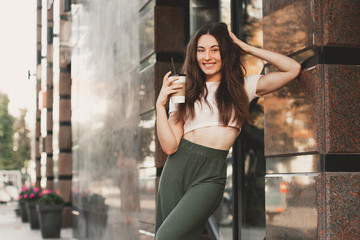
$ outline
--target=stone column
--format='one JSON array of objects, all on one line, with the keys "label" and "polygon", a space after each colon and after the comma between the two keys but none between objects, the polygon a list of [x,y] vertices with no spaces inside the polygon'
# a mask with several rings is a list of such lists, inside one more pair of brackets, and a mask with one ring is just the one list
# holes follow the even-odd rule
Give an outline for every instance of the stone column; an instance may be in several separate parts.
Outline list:
[{"label": "stone column", "polygon": [[41,112],[39,106],[39,96],[41,89],[41,45],[41,39],[42,33],[41,35],[42,27],[42,0],[37,0],[37,58],[36,81],[36,114],[35,137],[35,151],[36,173],[36,181],[35,186],[39,188],[40,188],[41,176],[41,152],[40,148],[41,126]]},{"label": "stone column", "polygon": [[[264,1],[263,10],[264,48],[288,54],[302,64],[302,71],[299,77],[281,90],[265,97],[265,144],[266,166],[266,239],[359,239],[360,233],[360,137],[360,63],[359,59],[360,49],[360,1],[333,0],[319,1],[308,0],[304,1],[296,0],[289,1],[277,0]],[[272,67],[268,66],[266,71],[272,71]]]},{"label": "stone column", "polygon": [[[188,16],[188,2],[186,1],[175,4],[169,4],[169,1],[157,2],[154,11],[154,30],[155,38],[154,47],[156,59],[156,62],[153,67],[154,93],[153,108],[156,109],[156,101],[161,88],[164,75],[172,69],[171,56],[173,59],[179,74],[181,72],[182,62],[183,64],[186,48],[186,44],[188,32],[187,24]],[[157,168],[156,179],[156,185],[158,186],[161,173],[166,160],[167,156],[162,149],[156,133],[156,125],[155,127],[156,142],[155,155],[155,167]]]},{"label": "stone column", "polygon": [[60,43],[59,54],[60,58],[59,61],[60,65],[59,88],[59,143],[59,158],[58,162],[59,174],[59,186],[60,194],[64,197],[66,204],[63,214],[63,219],[62,223],[63,227],[71,227],[71,192],[72,170],[72,153],[71,149],[72,145],[71,132],[71,58],[70,40],[71,32],[71,19],[70,8],[64,4],[70,1],[62,0],[60,2],[60,30],[59,35]]},{"label": "stone column", "polygon": [[46,55],[47,62],[46,85],[46,128],[45,147],[45,151],[47,155],[46,162],[46,177],[47,179],[46,184],[46,188],[52,190],[54,189],[54,183],[53,160],[53,138],[52,140],[53,134],[53,4],[47,12],[47,57]]},{"label": "stone column", "polygon": [[[163,77],[168,71],[172,71],[171,57],[173,58],[178,72],[179,74],[181,72],[182,64],[184,60],[186,48],[188,32],[187,21],[188,23],[188,3],[184,2],[180,2],[177,4],[171,4],[165,1],[161,3],[157,3],[155,7],[155,51],[156,55],[155,74],[155,80],[154,84],[155,92],[154,107],[155,109],[156,100],[162,86]],[[162,150],[157,138],[156,139],[156,160],[155,167],[160,168],[164,166],[167,155]]]}]

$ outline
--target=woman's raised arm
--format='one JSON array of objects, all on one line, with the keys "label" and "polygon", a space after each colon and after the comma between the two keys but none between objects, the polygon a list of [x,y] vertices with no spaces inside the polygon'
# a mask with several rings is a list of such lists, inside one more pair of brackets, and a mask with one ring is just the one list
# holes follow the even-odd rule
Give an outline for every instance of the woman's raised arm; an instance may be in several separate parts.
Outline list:
[{"label": "woman's raised arm", "polygon": [[157,135],[162,148],[165,153],[169,155],[173,154],[177,149],[180,143],[181,138],[183,134],[183,121],[176,122],[174,119],[173,112],[170,116],[168,120],[165,106],[168,101],[170,95],[174,93],[178,92],[181,86],[176,87],[171,85],[172,82],[177,80],[179,78],[174,78],[170,80],[168,78],[171,72],[168,72],[165,76],[163,80],[163,84],[156,103],[156,111],[157,119],[156,123],[157,131]]},{"label": "woman's raised arm", "polygon": [[230,32],[230,35],[234,42],[238,45],[247,53],[266,61],[271,64],[275,66],[279,71],[272,72],[265,75],[260,78],[257,87],[256,93],[261,96],[274,91],[278,90],[297,77],[301,70],[301,65],[294,60],[284,55],[274,52],[249,45],[238,39],[234,34]]}]

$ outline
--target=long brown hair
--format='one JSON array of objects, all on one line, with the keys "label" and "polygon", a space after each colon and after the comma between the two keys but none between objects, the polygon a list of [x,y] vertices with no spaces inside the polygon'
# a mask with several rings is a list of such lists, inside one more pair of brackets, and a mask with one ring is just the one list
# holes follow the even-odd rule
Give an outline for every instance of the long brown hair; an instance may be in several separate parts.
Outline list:
[{"label": "long brown hair", "polygon": [[186,89],[185,104],[179,104],[178,109],[175,113],[176,122],[182,119],[194,118],[195,114],[194,103],[202,97],[206,100],[208,92],[206,85],[206,77],[197,62],[197,49],[198,39],[205,34],[209,34],[216,38],[219,45],[222,62],[221,73],[221,80],[218,88],[215,94],[216,103],[219,110],[219,119],[222,124],[226,125],[233,120],[240,126],[246,120],[251,121],[249,109],[249,100],[244,87],[244,81],[245,69],[240,59],[244,52],[231,38],[227,29],[227,25],[223,23],[212,23],[203,26],[198,30],[189,42],[187,46],[187,50],[183,70],[186,75]]}]

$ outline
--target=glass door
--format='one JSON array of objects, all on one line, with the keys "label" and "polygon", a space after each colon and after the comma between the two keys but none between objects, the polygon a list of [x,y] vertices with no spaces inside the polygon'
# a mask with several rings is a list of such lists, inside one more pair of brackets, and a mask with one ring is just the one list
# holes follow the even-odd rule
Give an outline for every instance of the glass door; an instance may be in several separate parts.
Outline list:
[{"label": "glass door", "polygon": [[[251,103],[251,110],[254,123],[250,124],[246,123],[243,127],[240,135],[233,146],[233,177],[234,187],[233,191],[234,207],[234,226],[233,239],[245,240],[260,239],[265,239],[265,167],[264,144],[264,126],[263,97],[255,100]],[[232,0],[231,5],[232,31],[242,40],[253,46],[262,47],[262,0]],[[255,74],[261,74],[263,70],[264,61],[249,55],[243,57],[243,62],[247,71],[247,76]]]},{"label": "glass door", "polygon": [[[253,100],[251,106],[254,125],[246,124],[243,127],[242,132],[230,150],[227,159],[227,181],[222,202],[219,208],[209,220],[207,228],[208,233],[212,239],[231,240],[244,240],[263,239],[265,235],[265,168],[264,145],[264,127],[263,98]],[[198,28],[208,22],[220,21],[226,23],[239,38],[253,46],[262,47],[262,0],[189,0],[190,26],[190,37],[195,33]],[[260,74],[263,67],[263,61],[251,56],[244,56],[243,61],[247,71],[247,75]]]}]

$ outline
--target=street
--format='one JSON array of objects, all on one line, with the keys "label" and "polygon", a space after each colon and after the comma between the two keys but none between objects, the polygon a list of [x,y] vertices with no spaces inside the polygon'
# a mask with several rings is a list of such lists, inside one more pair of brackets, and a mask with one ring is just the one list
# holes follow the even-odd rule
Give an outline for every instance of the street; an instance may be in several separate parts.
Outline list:
[{"label": "street", "polygon": [[[1,235],[0,238],[4,240],[39,240],[44,239],[41,237],[41,233],[40,229],[32,230],[30,228],[30,223],[22,223],[20,217],[16,217],[15,213],[16,203],[6,204],[2,203],[0,206],[0,231]],[[72,240],[72,228],[61,229],[61,240]]]}]

